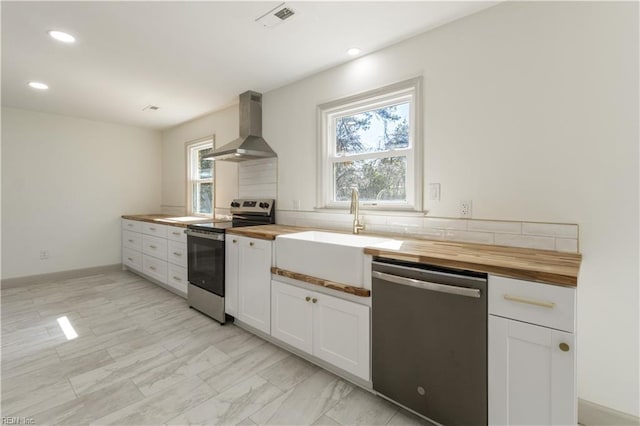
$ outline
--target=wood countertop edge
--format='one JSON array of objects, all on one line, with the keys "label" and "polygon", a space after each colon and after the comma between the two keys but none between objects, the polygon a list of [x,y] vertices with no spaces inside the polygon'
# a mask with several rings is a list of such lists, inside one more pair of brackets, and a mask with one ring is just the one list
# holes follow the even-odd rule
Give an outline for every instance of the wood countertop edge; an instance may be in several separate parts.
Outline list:
[{"label": "wood countertop edge", "polygon": [[170,215],[160,214],[148,214],[144,215],[121,215],[122,219],[130,220],[139,221],[158,224],[163,225],[180,227],[185,228],[191,224],[212,222],[213,219],[204,218],[200,220],[184,222],[176,222],[164,220],[175,216]]},{"label": "wood countertop edge", "polygon": [[271,267],[271,273],[296,280],[323,287],[361,297],[370,297],[371,293],[370,290],[361,287],[357,287],[346,284],[339,283],[303,274],[291,271],[285,270],[275,267]]}]

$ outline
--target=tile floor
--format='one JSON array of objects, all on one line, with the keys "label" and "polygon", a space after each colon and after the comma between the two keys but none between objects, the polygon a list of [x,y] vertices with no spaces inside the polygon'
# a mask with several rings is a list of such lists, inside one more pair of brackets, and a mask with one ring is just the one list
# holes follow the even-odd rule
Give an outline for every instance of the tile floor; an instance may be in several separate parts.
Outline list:
[{"label": "tile floor", "polygon": [[[29,418],[38,425],[53,424],[180,425],[184,424],[371,425],[410,425],[427,423],[407,412],[231,324],[223,326],[187,307],[185,300],[131,273],[123,271],[30,285],[2,290],[1,412],[3,417]],[[56,319],[67,316],[78,337],[68,341]]]}]

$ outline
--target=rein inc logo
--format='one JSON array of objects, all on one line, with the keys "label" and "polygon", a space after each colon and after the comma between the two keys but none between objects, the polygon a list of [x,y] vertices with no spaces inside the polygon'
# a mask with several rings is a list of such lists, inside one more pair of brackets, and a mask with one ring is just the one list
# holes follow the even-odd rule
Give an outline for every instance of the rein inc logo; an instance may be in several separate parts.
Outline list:
[{"label": "rein inc logo", "polygon": [[1,424],[6,425],[32,425],[36,424],[34,419],[29,417],[4,417],[4,415],[1,419]]}]

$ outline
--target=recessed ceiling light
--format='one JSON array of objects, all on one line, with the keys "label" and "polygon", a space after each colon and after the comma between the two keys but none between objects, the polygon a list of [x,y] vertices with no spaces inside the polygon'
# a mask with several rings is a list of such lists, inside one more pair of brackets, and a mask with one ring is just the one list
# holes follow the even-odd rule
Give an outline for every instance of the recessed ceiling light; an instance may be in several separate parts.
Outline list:
[{"label": "recessed ceiling light", "polygon": [[75,41],[75,37],[70,34],[60,31],[55,30],[51,30],[47,32],[51,37],[59,41],[66,43],[74,43]]},{"label": "recessed ceiling light", "polygon": [[32,81],[27,84],[31,87],[31,88],[41,90],[46,90],[50,87],[46,84],[41,82]]},{"label": "recessed ceiling light", "polygon": [[352,47],[347,50],[347,54],[351,56],[355,56],[361,53],[361,49],[356,47]]}]

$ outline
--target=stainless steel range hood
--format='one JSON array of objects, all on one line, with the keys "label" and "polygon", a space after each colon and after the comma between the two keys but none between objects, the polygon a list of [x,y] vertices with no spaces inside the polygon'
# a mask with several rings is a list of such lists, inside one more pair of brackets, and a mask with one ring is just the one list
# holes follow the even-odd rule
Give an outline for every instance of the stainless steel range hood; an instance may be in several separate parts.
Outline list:
[{"label": "stainless steel range hood", "polygon": [[237,162],[255,159],[273,157],[277,157],[276,154],[262,137],[262,94],[252,91],[243,92],[239,97],[239,111],[240,137],[225,145],[216,149],[211,153],[203,157],[203,159],[221,161],[230,161]]}]

